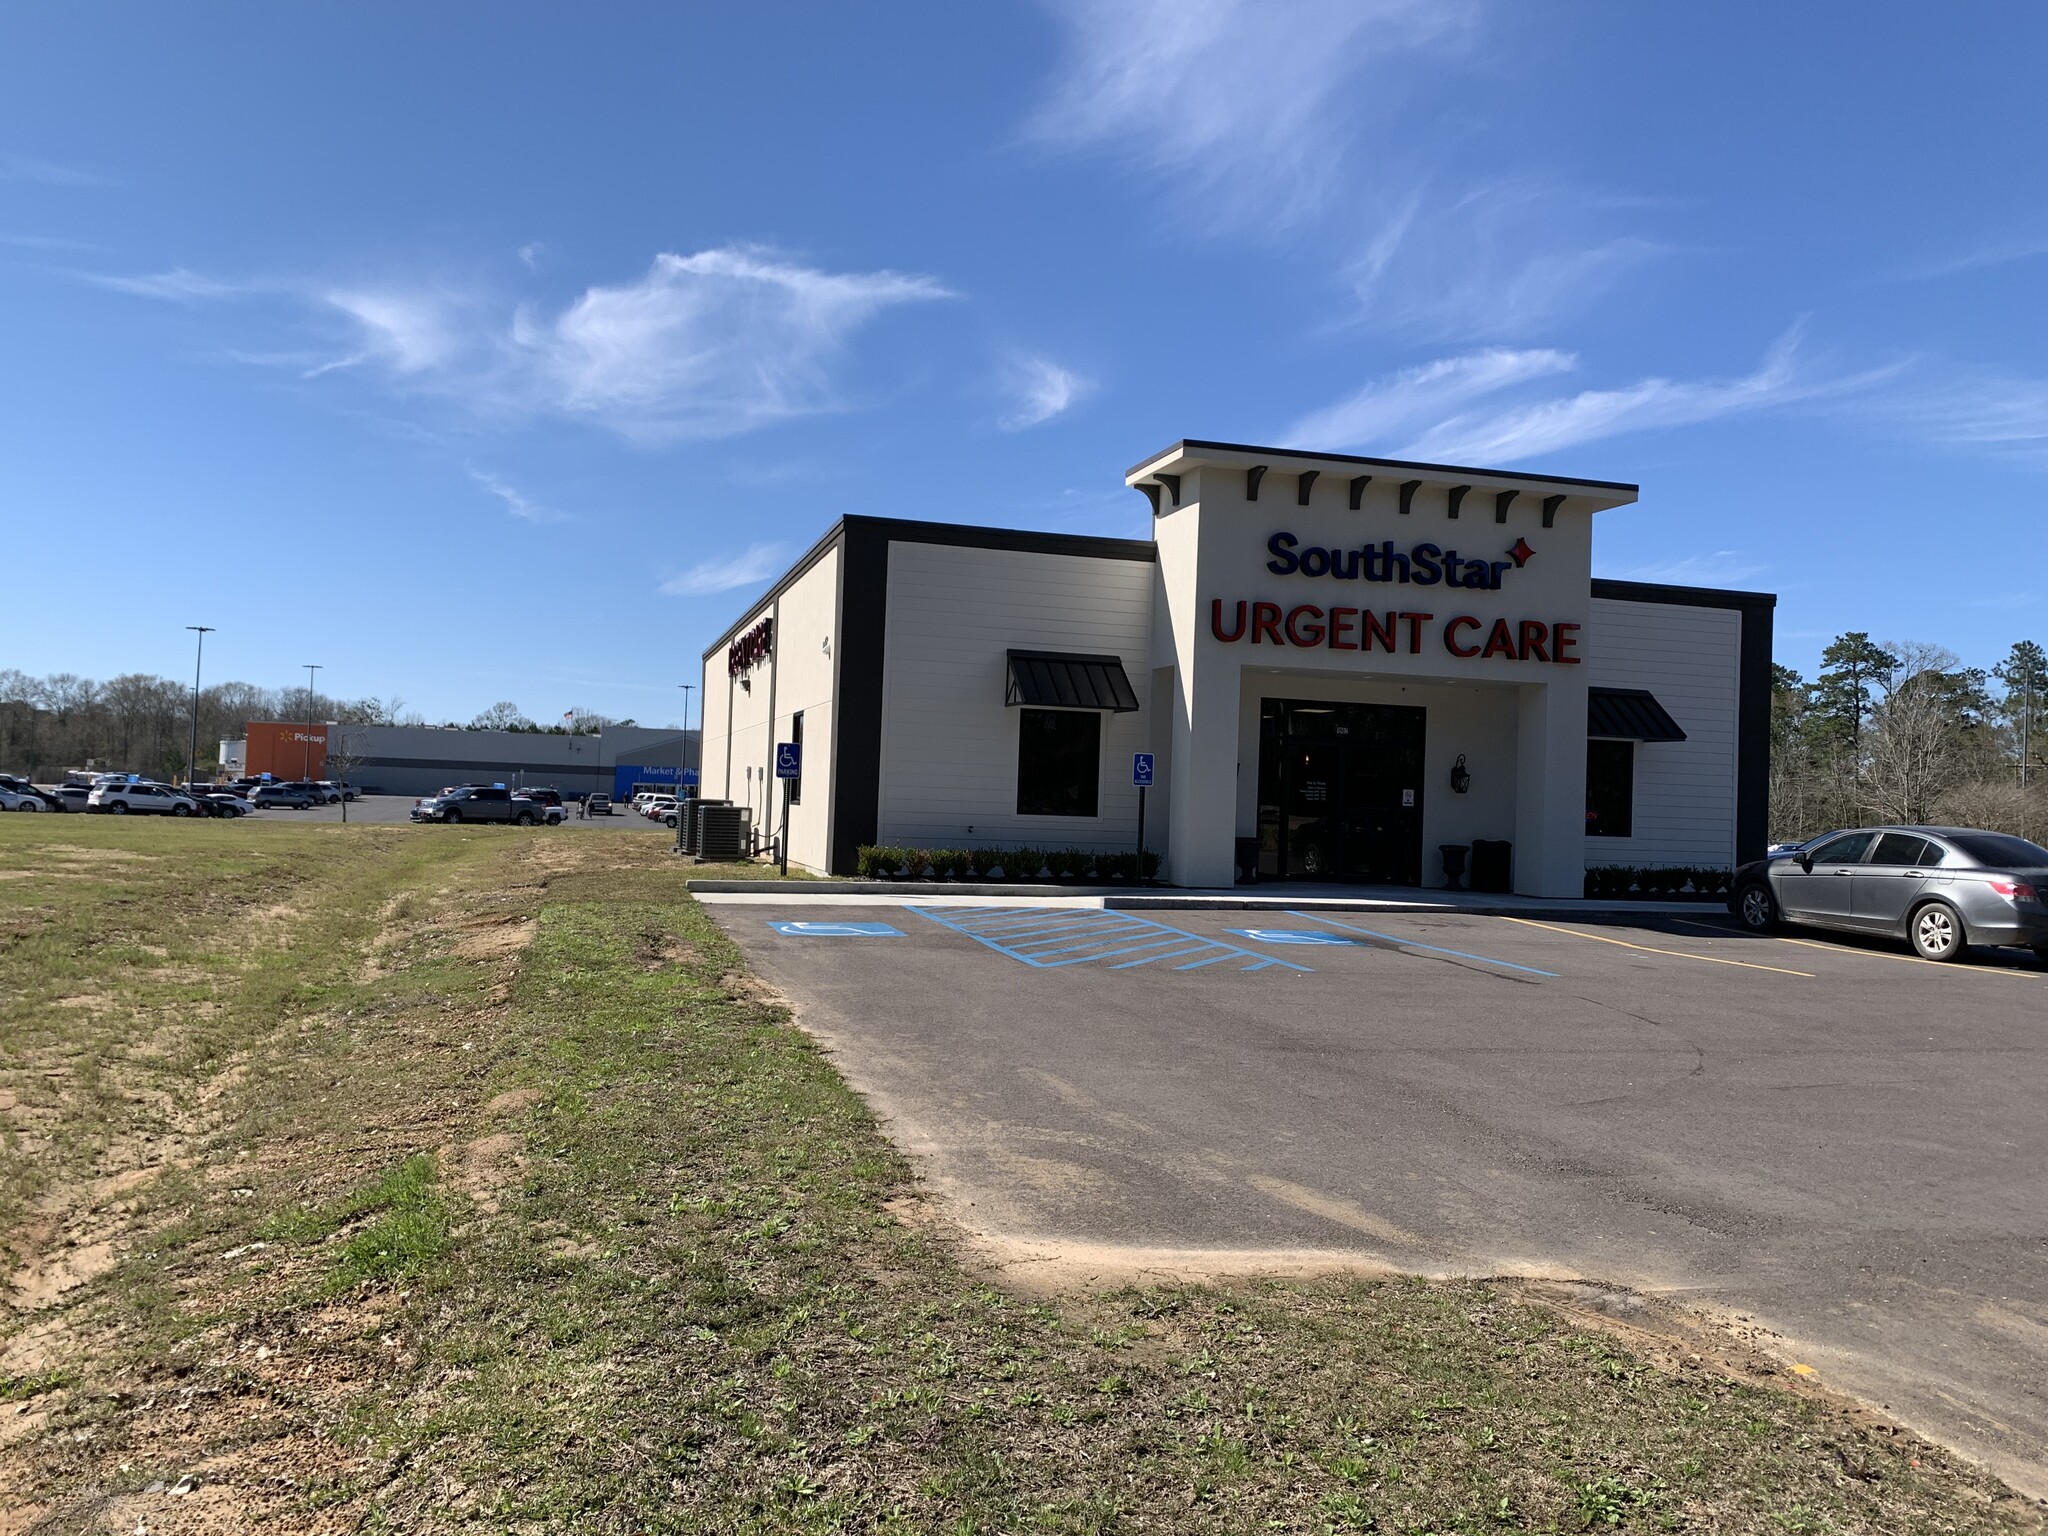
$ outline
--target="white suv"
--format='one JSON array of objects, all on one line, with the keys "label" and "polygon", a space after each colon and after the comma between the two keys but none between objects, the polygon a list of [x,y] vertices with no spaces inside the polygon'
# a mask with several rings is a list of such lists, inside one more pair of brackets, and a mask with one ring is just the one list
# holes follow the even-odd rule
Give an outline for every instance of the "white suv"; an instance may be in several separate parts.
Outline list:
[{"label": "white suv", "polygon": [[130,783],[123,782],[97,785],[87,799],[88,811],[118,815],[135,814],[155,814],[185,817],[198,814],[200,808],[192,797],[164,785],[140,782]]}]

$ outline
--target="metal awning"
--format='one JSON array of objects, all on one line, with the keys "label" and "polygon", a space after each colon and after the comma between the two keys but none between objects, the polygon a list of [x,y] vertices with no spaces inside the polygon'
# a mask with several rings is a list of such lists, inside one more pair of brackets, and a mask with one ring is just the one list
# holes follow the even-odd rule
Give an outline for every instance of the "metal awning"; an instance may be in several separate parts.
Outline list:
[{"label": "metal awning", "polygon": [[1588,738],[1633,740],[1643,742],[1674,742],[1687,740],[1685,732],[1648,690],[1591,687],[1589,691]]},{"label": "metal awning", "polygon": [[1138,701],[1118,656],[1017,650],[1009,650],[1006,706],[1060,707],[1125,712],[1138,710]]}]

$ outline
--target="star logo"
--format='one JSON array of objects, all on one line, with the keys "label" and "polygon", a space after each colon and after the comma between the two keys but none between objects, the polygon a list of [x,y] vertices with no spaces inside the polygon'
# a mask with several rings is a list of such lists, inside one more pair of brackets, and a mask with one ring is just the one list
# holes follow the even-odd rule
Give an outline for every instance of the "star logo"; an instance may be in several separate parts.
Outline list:
[{"label": "star logo", "polygon": [[1514,545],[1505,552],[1513,559],[1518,569],[1524,566],[1529,558],[1533,555],[1534,551],[1524,540],[1518,537]]}]

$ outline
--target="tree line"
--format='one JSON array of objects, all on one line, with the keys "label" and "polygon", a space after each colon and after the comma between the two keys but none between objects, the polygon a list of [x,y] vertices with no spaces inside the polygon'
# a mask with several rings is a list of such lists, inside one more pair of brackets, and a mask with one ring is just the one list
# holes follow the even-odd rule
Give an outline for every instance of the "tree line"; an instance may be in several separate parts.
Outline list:
[{"label": "tree line", "polygon": [[[44,780],[73,768],[139,773],[153,778],[182,779],[195,715],[190,683],[137,672],[100,681],[64,673],[35,678],[14,669],[0,669],[0,767]],[[198,742],[197,771],[202,778],[217,770],[220,740],[241,738],[251,720],[333,722],[345,725],[425,726],[432,722],[397,698],[340,699],[305,687],[272,690],[232,680],[201,689],[197,699]],[[500,703],[466,723],[444,722],[448,729],[521,729],[561,734],[588,734],[614,724],[631,725],[587,710],[573,710],[561,724],[540,728],[507,703]],[[519,723],[503,724],[508,713]]]},{"label": "tree line", "polygon": [[1773,666],[1770,820],[1773,841],[1792,841],[1837,827],[1878,822],[1963,825],[2039,838],[2048,830],[2048,785],[2042,774],[2048,706],[2048,652],[2032,640],[2016,642],[2000,665],[1988,670],[1964,667],[1952,652],[1923,642],[1876,642],[1865,631],[1842,634],[1823,652],[1820,671],[1810,681],[1784,666]]}]

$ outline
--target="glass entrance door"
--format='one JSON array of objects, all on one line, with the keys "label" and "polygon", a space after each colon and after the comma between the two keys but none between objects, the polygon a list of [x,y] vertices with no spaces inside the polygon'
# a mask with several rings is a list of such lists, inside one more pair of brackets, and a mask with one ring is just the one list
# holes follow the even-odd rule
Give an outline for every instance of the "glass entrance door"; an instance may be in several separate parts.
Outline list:
[{"label": "glass entrance door", "polygon": [[1423,765],[1426,711],[1420,707],[1263,700],[1259,788],[1260,872],[1263,877],[1360,881],[1419,886],[1422,873]]}]

